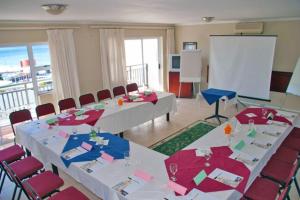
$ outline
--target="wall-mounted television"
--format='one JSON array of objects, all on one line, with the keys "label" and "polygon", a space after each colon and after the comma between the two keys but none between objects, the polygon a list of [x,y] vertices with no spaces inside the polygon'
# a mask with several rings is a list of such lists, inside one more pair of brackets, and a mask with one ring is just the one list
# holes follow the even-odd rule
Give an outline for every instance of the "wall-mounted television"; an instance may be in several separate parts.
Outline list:
[{"label": "wall-mounted television", "polygon": [[170,54],[169,57],[169,71],[179,72],[180,70],[180,54]]}]

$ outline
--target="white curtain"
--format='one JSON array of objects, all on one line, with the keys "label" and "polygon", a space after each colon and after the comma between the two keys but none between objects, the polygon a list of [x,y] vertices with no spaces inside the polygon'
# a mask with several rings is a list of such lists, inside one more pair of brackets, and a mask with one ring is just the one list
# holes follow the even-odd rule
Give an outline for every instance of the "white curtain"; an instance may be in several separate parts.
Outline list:
[{"label": "white curtain", "polygon": [[127,83],[126,71],[125,66],[126,68],[125,56],[124,33],[124,29],[100,29],[100,57],[102,72],[103,88],[110,89],[116,86],[123,85]]},{"label": "white curtain", "polygon": [[73,34],[73,30],[47,30],[49,46],[51,57],[51,65],[53,77],[55,97],[57,101],[58,100],[71,97],[77,100],[80,94],[80,91],[78,77],[76,57],[75,47]]},{"label": "white curtain", "polygon": [[167,55],[175,53],[175,29],[173,28],[168,28],[167,31]]}]

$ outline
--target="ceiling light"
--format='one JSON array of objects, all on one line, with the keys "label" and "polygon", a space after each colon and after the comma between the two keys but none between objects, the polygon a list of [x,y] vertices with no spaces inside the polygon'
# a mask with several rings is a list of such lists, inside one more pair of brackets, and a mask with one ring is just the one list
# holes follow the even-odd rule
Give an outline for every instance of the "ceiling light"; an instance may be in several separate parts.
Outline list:
[{"label": "ceiling light", "polygon": [[213,17],[202,17],[202,21],[209,22],[210,22],[215,18]]},{"label": "ceiling light", "polygon": [[46,10],[49,14],[56,15],[60,14],[66,9],[67,5],[65,4],[45,4],[41,6],[44,10]]}]

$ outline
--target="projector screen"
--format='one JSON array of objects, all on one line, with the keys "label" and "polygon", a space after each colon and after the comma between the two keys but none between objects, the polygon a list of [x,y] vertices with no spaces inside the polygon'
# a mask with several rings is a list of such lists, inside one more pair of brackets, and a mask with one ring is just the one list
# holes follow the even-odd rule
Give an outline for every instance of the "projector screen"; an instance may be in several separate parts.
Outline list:
[{"label": "projector screen", "polygon": [[236,91],[238,95],[253,98],[268,100],[270,99],[270,88],[271,76],[276,40],[277,36],[210,36],[209,78],[209,88],[215,88]]},{"label": "projector screen", "polygon": [[293,73],[292,77],[290,81],[287,89],[287,93],[289,93],[295,95],[300,96],[300,57],[299,57]]}]

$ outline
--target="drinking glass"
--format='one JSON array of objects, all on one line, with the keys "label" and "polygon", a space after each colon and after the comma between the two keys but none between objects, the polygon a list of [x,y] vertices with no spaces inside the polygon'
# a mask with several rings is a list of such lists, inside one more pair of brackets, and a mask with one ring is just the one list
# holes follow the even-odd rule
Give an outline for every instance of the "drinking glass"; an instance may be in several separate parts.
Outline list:
[{"label": "drinking glass", "polygon": [[100,134],[100,126],[98,126],[97,129],[97,134]]},{"label": "drinking glass", "polygon": [[[78,128],[74,127],[72,129],[72,133],[73,135],[77,135],[78,130],[76,129]],[[79,138],[76,136],[72,139],[77,140]]]},{"label": "drinking glass", "polygon": [[171,180],[175,182],[177,180],[175,175],[176,175],[178,169],[178,165],[175,163],[171,163],[169,166],[170,173],[172,174],[171,179]]},{"label": "drinking glass", "polygon": [[266,108],[262,108],[261,112],[262,110],[262,118],[264,119],[268,118],[267,117],[268,110]]},{"label": "drinking glass", "polygon": [[130,151],[126,151],[124,152],[125,166],[129,166],[130,164]]},{"label": "drinking glass", "polygon": [[209,167],[210,165],[211,164],[207,161],[209,161],[211,157],[211,154],[208,150],[206,153],[205,151],[204,157],[206,161],[205,164],[206,167]]},{"label": "drinking glass", "polygon": [[249,131],[250,131],[255,129],[254,120],[253,119],[249,119],[248,123],[249,129],[248,127]]}]

